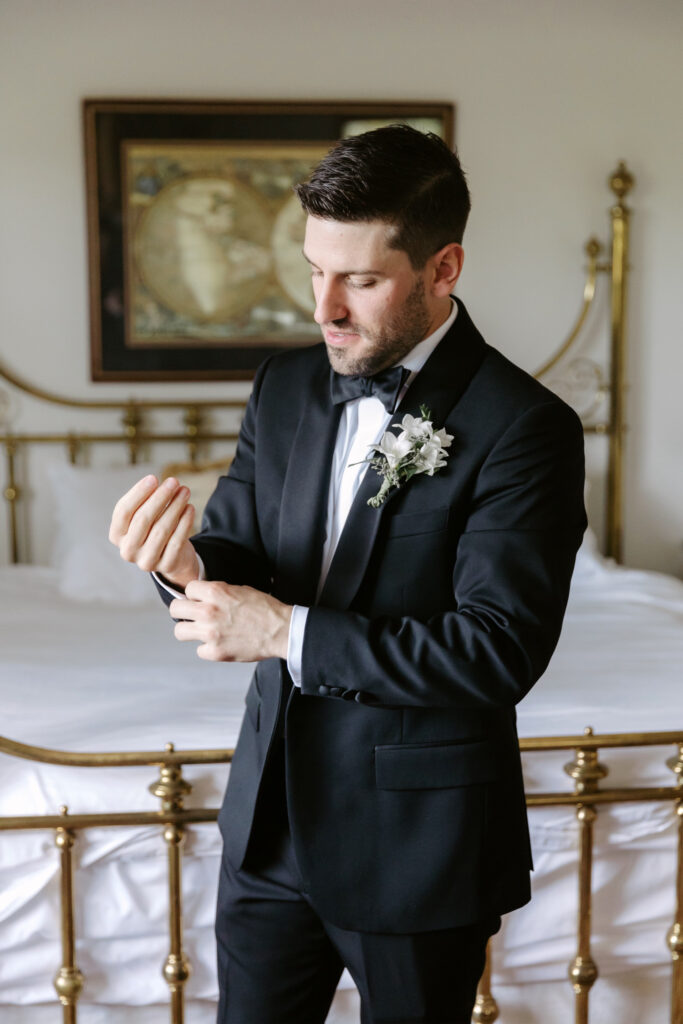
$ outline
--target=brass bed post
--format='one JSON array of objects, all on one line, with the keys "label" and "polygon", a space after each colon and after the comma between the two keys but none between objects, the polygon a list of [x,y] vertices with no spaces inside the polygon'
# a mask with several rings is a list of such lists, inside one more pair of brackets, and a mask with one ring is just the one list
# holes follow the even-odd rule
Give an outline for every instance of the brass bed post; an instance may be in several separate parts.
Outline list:
[{"label": "brass bed post", "polygon": [[4,490],[4,497],[9,506],[11,558],[12,564],[18,564],[19,558],[17,503],[20,493],[16,482],[15,463],[17,451],[17,444],[13,437],[10,435],[5,438],[5,448],[7,464],[7,485]]},{"label": "brass bed post", "polygon": [[129,461],[131,465],[135,465],[138,460],[139,449],[140,443],[139,438],[140,428],[142,424],[142,416],[139,405],[132,401],[126,407],[122,416],[122,422],[125,434],[128,439],[129,457]]},{"label": "brass bed post", "polygon": [[[667,942],[672,958],[671,1024],[683,1024],[683,789],[681,789],[682,797],[674,803],[678,824],[678,839],[676,885],[676,905],[675,920],[667,935]],[[678,788],[683,787],[683,744],[679,744],[677,755],[667,761],[668,766],[676,775]]]},{"label": "brass bed post", "polygon": [[[577,953],[569,968],[569,975],[575,994],[575,1024],[588,1024],[588,1004],[589,992],[598,975],[598,969],[591,955],[593,824],[598,814],[592,804],[577,803],[576,815],[579,822],[580,836],[578,930]],[[575,752],[575,760],[567,764],[564,769],[575,781],[575,795],[580,796],[597,792],[599,780],[607,776],[607,769],[599,763],[597,750],[578,747]],[[593,736],[593,729],[588,726],[583,732],[588,738]]]},{"label": "brass bed post", "polygon": [[[63,1008],[63,1024],[76,1024],[76,1005],[84,984],[84,979],[75,962],[74,914],[73,899],[73,867],[72,850],[75,840],[75,832],[65,827],[56,828],[55,842],[60,852],[62,965],[54,979],[54,986]],[[66,821],[68,810],[66,806],[62,806],[59,811]]]},{"label": "brass bed post", "polygon": [[[163,967],[163,975],[171,992],[171,1024],[184,1024],[184,986],[191,973],[191,966],[182,948],[182,874],[181,851],[185,836],[185,828],[170,820],[165,824],[163,836],[167,845],[169,898],[169,931],[170,947],[168,956]],[[174,763],[166,763],[161,766],[159,780],[148,788],[150,792],[162,800],[162,812],[175,813],[182,810],[184,797],[191,792],[191,786],[182,776],[182,765]],[[168,743],[165,748],[168,753],[174,753],[174,744]]]},{"label": "brass bed post", "polygon": [[185,411],[183,419],[187,438],[188,457],[191,466],[196,466],[198,459],[198,448],[197,439],[203,427],[203,417],[200,409],[196,406],[188,406]]},{"label": "brass bed post", "polygon": [[626,376],[626,319],[630,208],[622,201],[634,185],[634,179],[626,167],[622,160],[608,181],[618,201],[610,209],[612,225],[611,281],[610,430],[607,489],[606,555],[621,563],[623,556],[623,478],[624,436],[626,428],[625,406]]}]

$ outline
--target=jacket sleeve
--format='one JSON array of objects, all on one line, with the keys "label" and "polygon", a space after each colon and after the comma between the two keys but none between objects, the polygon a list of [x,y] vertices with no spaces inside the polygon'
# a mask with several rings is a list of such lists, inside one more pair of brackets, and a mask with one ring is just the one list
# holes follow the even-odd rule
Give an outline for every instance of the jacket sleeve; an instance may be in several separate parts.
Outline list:
[{"label": "jacket sleeve", "polygon": [[[414,617],[368,618],[352,612],[315,607],[310,610],[304,638],[302,693],[339,697],[377,706],[458,707],[509,706],[519,701],[544,671],[559,637],[576,553],[586,525],[583,497],[584,469],[583,434],[578,416],[565,404],[549,400],[518,416],[494,445],[478,474],[467,521],[459,537],[452,572],[452,605],[424,621]],[[428,586],[428,566],[420,586]]]},{"label": "jacket sleeve", "polygon": [[192,537],[191,541],[200,555],[204,564],[207,579],[224,581],[240,585],[248,585],[267,592],[271,589],[271,571],[260,534],[256,509],[255,493],[256,410],[268,359],[257,370],[252,391],[241,427],[235,455],[227,475],[221,476],[204,512],[201,532]]}]

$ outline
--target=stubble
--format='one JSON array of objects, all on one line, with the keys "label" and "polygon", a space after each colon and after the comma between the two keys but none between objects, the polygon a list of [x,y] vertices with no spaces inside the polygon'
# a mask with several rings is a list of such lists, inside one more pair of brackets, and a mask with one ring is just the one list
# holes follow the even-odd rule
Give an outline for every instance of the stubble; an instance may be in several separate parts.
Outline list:
[{"label": "stubble", "polygon": [[400,308],[378,329],[373,331],[347,320],[335,321],[335,328],[359,334],[373,345],[361,356],[327,344],[327,353],[332,368],[340,374],[352,376],[371,376],[385,368],[396,364],[422,340],[427,336],[431,322],[425,296],[424,281],[418,277],[413,288]]}]

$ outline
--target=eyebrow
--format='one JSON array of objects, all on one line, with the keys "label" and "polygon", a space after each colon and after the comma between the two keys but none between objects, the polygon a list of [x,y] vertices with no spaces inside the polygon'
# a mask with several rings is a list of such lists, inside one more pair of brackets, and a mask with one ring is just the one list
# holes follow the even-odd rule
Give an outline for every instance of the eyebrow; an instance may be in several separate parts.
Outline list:
[{"label": "eyebrow", "polygon": [[[365,276],[386,277],[386,273],[383,271],[371,269],[358,269],[356,270],[352,270],[342,271],[340,276]],[[302,249],[301,251],[304,258],[309,264],[311,266],[317,269],[320,269],[317,264],[307,256],[306,252]]]}]

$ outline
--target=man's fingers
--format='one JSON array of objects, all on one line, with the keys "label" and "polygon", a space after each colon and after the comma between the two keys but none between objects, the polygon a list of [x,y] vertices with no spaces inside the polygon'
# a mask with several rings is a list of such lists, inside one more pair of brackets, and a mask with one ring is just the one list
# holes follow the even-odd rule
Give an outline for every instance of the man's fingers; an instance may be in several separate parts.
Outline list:
[{"label": "man's fingers", "polygon": [[159,562],[159,570],[163,575],[175,565],[183,547],[193,531],[195,516],[195,509],[191,504],[187,504],[180,515],[173,531],[167,541]]},{"label": "man's fingers", "polygon": [[173,619],[185,621],[194,621],[198,616],[197,610],[199,606],[198,602],[189,600],[186,598],[173,598],[168,607],[168,611]]},{"label": "man's fingers", "polygon": [[[157,568],[164,572],[162,562],[167,561],[165,557],[167,546],[174,534],[187,510],[187,505],[190,494],[188,487],[181,486],[166,506],[151,523],[146,536],[137,545],[138,554],[135,562],[143,569]],[[131,528],[132,535],[136,528],[134,523]],[[144,520],[140,525],[140,530],[144,529]]]},{"label": "man's fingers", "polygon": [[149,475],[140,480],[127,492],[121,497],[114,507],[109,534],[109,540],[116,545],[126,533],[133,515],[143,502],[148,499],[158,485],[157,477]]},{"label": "man's fingers", "polygon": [[[138,556],[149,535],[151,529],[167,508],[178,496],[180,486],[176,478],[168,478],[143,500],[133,512],[124,535],[119,540],[119,549],[122,557],[126,560],[140,564]],[[179,512],[185,507],[189,493],[186,488],[184,498],[180,499]]]},{"label": "man's fingers", "polygon": [[198,601],[220,601],[225,598],[234,600],[238,598],[241,592],[250,588],[215,580],[194,580],[187,584],[186,591],[186,596]]}]

